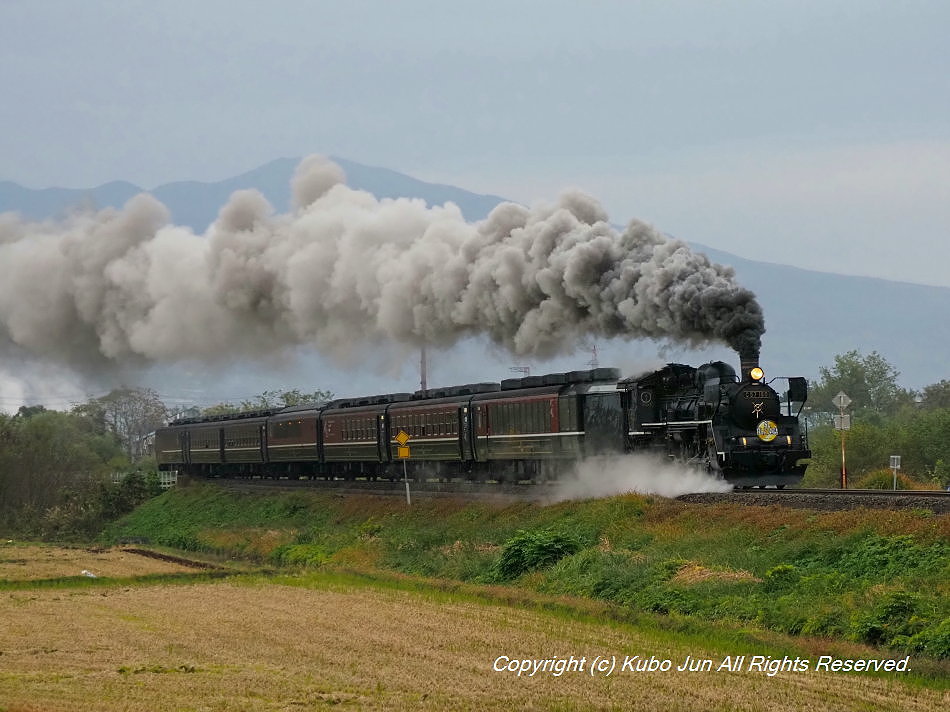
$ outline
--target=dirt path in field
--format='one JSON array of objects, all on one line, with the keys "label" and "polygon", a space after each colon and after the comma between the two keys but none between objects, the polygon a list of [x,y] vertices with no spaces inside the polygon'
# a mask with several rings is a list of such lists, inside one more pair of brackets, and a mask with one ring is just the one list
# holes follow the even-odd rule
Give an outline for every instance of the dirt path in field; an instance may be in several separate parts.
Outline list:
[{"label": "dirt path in field", "polygon": [[[783,672],[772,677],[760,672],[616,672],[591,676],[587,669],[597,656],[651,656],[681,664],[686,655],[720,661],[724,655],[686,646],[672,635],[648,634],[627,626],[575,621],[553,614],[459,600],[449,596],[323,582],[311,588],[275,584],[265,579],[179,585],[0,591],[0,705],[6,712],[95,710],[127,712],[165,710],[299,710],[338,706],[353,709],[513,710],[588,709],[659,710],[880,710],[933,711],[946,709],[947,695],[907,686],[896,673],[882,678],[814,672]],[[573,657],[585,659],[584,671],[541,672],[532,677],[493,669],[509,665],[508,660]]]}]

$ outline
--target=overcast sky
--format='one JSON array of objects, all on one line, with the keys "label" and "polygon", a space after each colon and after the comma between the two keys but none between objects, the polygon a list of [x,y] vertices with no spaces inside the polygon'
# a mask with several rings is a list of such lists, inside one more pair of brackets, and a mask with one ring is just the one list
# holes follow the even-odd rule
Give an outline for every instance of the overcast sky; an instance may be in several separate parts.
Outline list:
[{"label": "overcast sky", "polygon": [[366,2],[122,1],[2,0],[0,12],[0,177],[32,187],[87,187],[122,178],[149,188],[177,179],[220,180],[279,157],[324,152],[526,202],[551,199],[564,187],[581,187],[602,200],[616,223],[638,216],[670,234],[753,258],[825,270],[950,286],[950,2],[850,0],[544,2]]}]

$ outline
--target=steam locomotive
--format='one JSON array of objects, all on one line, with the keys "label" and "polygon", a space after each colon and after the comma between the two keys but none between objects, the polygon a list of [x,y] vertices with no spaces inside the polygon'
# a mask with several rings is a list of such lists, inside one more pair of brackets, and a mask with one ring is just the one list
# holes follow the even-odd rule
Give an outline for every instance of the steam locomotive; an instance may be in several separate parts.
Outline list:
[{"label": "steam locomotive", "polygon": [[688,463],[741,486],[791,485],[801,481],[810,453],[798,416],[808,395],[805,378],[789,377],[783,399],[771,386],[755,359],[742,359],[740,377],[728,363],[717,361],[694,367],[672,363],[657,371],[622,380],[618,369],[599,368],[404,393],[387,394],[230,415],[176,420],[156,432],[155,447],[159,468],[199,477],[337,478],[394,479],[409,477],[509,482],[551,480],[565,475],[581,458],[644,452]]}]

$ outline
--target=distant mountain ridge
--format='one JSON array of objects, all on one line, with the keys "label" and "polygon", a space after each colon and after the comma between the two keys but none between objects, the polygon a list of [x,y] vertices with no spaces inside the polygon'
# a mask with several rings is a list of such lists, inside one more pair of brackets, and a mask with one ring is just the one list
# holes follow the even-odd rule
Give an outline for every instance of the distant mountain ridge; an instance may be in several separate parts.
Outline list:
[{"label": "distant mountain ridge", "polygon": [[[950,377],[950,288],[910,284],[880,279],[839,275],[750,260],[696,243],[690,243],[713,260],[734,267],[739,282],[756,293],[765,311],[767,328],[762,359],[776,372],[816,377],[818,366],[833,364],[834,355],[856,348],[864,354],[876,349],[899,369],[903,385],[916,388]],[[281,212],[290,206],[290,180],[299,159],[282,157],[241,175],[218,182],[179,181],[159,186],[149,192],[168,206],[175,222],[203,232],[234,190],[257,188]],[[476,194],[454,186],[428,183],[391,170],[373,167],[334,157],[347,174],[347,184],[382,198],[408,197],[421,198],[431,205],[455,202],[468,220],[479,220],[504,199],[498,196]],[[38,220],[65,214],[71,207],[86,205],[90,207],[120,206],[143,189],[128,182],[115,181],[87,190],[52,188],[37,190],[0,180],[0,212],[13,211]]]},{"label": "distant mountain ridge", "polygon": [[[168,207],[176,224],[189,226],[199,233],[204,231],[233,192],[240,189],[257,188],[279,212],[288,211],[291,201],[290,180],[299,162],[300,158],[278,158],[246,173],[216,182],[178,181],[164,184],[149,190],[125,181],[113,181],[91,189],[46,188],[30,189],[9,181],[0,181],[0,212],[14,211],[30,219],[41,220],[62,215],[78,206],[101,207],[119,207],[139,193],[148,192]],[[497,204],[505,201],[503,197],[477,194],[451,185],[428,183],[389,169],[366,166],[343,158],[331,157],[346,173],[348,186],[371,193],[380,198],[416,197],[425,199],[431,206],[451,202],[457,204],[468,221],[477,220],[486,216]]]}]

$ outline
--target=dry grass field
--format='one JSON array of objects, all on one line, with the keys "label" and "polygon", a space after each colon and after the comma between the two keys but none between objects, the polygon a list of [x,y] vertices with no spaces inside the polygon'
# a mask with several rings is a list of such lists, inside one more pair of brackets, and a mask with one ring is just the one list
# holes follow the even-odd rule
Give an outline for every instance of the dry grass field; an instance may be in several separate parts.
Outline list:
[{"label": "dry grass field", "polygon": [[164,574],[193,572],[194,569],[180,564],[142,556],[115,548],[103,549],[71,548],[33,545],[0,546],[0,580],[20,581],[59,578],[84,575],[83,570],[96,576],[114,578],[135,577],[152,574]]},{"label": "dry grass field", "polygon": [[[577,672],[529,677],[491,670],[497,657],[525,658],[653,655],[678,662],[688,655],[718,659],[739,651],[705,650],[677,635],[487,602],[432,590],[408,590],[318,574],[299,580],[244,576],[221,581],[196,578],[193,582],[40,586],[0,592],[0,711],[13,712],[193,710],[197,711],[322,709],[329,706],[375,710],[576,710],[599,709],[638,710],[945,710],[949,701],[946,693],[907,684],[899,674],[880,676],[784,672],[772,677],[756,672],[618,672],[606,677]],[[66,574],[85,563],[70,549]],[[52,553],[44,547],[36,550],[43,558]],[[162,563],[144,560],[148,568]]]}]

